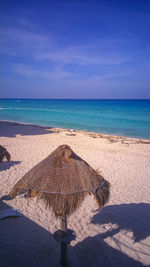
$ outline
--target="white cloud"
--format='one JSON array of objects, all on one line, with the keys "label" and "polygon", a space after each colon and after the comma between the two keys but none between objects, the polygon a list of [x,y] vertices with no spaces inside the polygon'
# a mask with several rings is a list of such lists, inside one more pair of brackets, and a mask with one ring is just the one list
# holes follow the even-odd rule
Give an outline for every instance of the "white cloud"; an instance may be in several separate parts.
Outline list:
[{"label": "white cloud", "polygon": [[[113,52],[106,53],[102,52],[98,54],[100,55],[89,55],[85,53],[82,50],[78,51],[75,49],[69,48],[62,51],[56,51],[40,53],[37,56],[36,54],[36,59],[41,60],[53,61],[59,63],[69,64],[69,63],[83,66],[96,65],[115,64],[119,64],[125,62],[131,61],[131,58],[129,57],[118,55]],[[89,53],[91,52],[90,50]]]},{"label": "white cloud", "polygon": [[96,65],[118,64],[125,62],[128,62],[133,60],[133,56],[129,55],[126,51],[120,53],[118,48],[123,42],[123,40],[119,39],[112,39],[108,38],[104,40],[97,40],[91,41],[85,45],[85,44],[79,46],[79,45],[75,46],[59,47],[57,45],[57,48],[53,47],[50,48],[38,53],[34,53],[37,60],[41,60],[52,61],[58,63],[69,64],[69,63],[83,66]]},{"label": "white cloud", "polygon": [[85,44],[78,45],[74,46],[64,46],[58,41],[60,41],[58,37],[57,41],[53,36],[48,33],[44,34],[34,29],[33,24],[29,29],[29,23],[22,19],[21,22],[19,21],[18,26],[14,26],[7,28],[3,29],[2,34],[2,44],[3,48],[2,52],[6,55],[14,57],[22,58],[26,57],[31,59],[35,61],[43,61],[50,62],[58,64],[72,64],[84,66],[96,65],[115,64],[119,64],[125,62],[131,61],[133,57],[129,56],[127,52],[119,52],[118,46],[120,46],[124,41],[120,39],[111,39],[109,38],[101,40],[95,40],[91,41],[85,45]]},{"label": "white cloud", "polygon": [[37,79],[41,79],[55,80],[68,78],[70,75],[70,73],[63,70],[64,69],[58,68],[57,68],[51,71],[46,70],[46,71],[38,69],[37,69],[34,67],[22,64],[14,64],[10,67],[12,68],[14,73],[22,75],[30,79],[30,78]]},{"label": "white cloud", "polygon": [[2,30],[1,37],[1,43],[2,49],[1,53],[7,56],[8,55],[16,56],[21,58],[26,56],[31,57],[31,55],[34,59],[34,53],[40,52],[45,50],[49,48],[54,45],[53,42],[52,38],[48,38],[42,34],[35,32],[32,31],[25,28],[15,27],[13,26]]},{"label": "white cloud", "polygon": [[[102,82],[117,76],[107,70],[104,75],[97,75],[92,72],[90,74],[90,67],[96,66],[100,67],[104,65],[117,65],[134,60],[135,56],[131,56],[127,51],[123,51],[119,49],[124,42],[124,39],[107,38],[92,40],[85,44],[75,45],[69,45],[69,41],[66,45],[62,45],[59,38],[55,39],[51,33],[43,34],[41,29],[37,30],[33,23],[31,24],[23,19],[14,25],[4,28],[2,33],[3,49],[4,55],[9,56],[9,60],[7,63],[7,67],[10,72],[21,75],[30,79],[44,79],[56,81],[61,80],[72,80],[72,84],[74,83],[78,85],[78,81],[85,86],[92,83],[98,85]],[[68,65],[70,64],[73,66],[82,67],[81,74],[78,67],[74,72]],[[87,78],[86,67],[88,67],[88,72],[89,78]],[[16,57],[18,62],[22,62],[22,64],[16,62]],[[66,66],[68,70],[66,72]]]}]

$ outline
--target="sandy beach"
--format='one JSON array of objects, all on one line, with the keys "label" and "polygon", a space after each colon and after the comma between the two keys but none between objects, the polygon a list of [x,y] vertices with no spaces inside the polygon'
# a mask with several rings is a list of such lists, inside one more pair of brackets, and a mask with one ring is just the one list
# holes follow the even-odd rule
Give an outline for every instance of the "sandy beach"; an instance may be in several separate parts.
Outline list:
[{"label": "sandy beach", "polygon": [[10,201],[7,196],[13,186],[23,175],[35,165],[47,156],[60,145],[67,144],[81,157],[91,165],[94,169],[99,170],[104,177],[111,183],[111,191],[110,200],[100,213],[98,210],[94,199],[91,195],[87,197],[80,208],[68,218],[68,227],[76,232],[76,240],[71,242],[68,251],[70,266],[90,266],[95,267],[100,266],[107,267],[148,266],[150,263],[150,155],[150,140],[123,137],[107,135],[92,132],[80,131],[72,131],[65,129],[61,129],[7,122],[0,122],[0,144],[6,148],[11,155],[11,162],[4,160],[0,165],[0,194],[1,198],[0,211],[11,207],[20,212],[20,217],[10,217],[0,220],[0,266],[5,267],[13,266],[24,267],[29,267],[33,266],[37,267],[60,266],[59,262],[60,248],[59,244],[53,239],[53,234],[59,227],[59,220],[55,219],[51,211],[45,209],[43,202],[31,199],[27,206],[27,200],[23,193]]}]

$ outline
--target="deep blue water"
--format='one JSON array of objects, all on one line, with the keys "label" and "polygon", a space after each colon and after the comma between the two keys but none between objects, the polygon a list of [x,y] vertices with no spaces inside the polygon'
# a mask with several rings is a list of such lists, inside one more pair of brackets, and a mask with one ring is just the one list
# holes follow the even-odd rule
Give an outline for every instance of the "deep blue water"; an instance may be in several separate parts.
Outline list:
[{"label": "deep blue water", "polygon": [[150,100],[72,100],[26,99],[0,99],[0,120],[4,120],[27,123],[48,126],[59,127],[73,129],[80,129],[104,133],[134,137],[145,138],[150,138]]}]

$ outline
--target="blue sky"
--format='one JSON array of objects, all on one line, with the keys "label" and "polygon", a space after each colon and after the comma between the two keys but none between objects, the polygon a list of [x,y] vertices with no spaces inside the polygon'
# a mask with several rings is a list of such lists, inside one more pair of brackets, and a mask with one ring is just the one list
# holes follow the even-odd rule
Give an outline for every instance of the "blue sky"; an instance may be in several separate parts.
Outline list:
[{"label": "blue sky", "polygon": [[1,63],[1,97],[26,98],[101,98],[109,99],[118,98],[150,98],[150,0],[105,0],[93,1],[77,0],[59,1],[55,0],[51,1],[44,0],[40,1],[25,0],[2,0],[1,5]]}]

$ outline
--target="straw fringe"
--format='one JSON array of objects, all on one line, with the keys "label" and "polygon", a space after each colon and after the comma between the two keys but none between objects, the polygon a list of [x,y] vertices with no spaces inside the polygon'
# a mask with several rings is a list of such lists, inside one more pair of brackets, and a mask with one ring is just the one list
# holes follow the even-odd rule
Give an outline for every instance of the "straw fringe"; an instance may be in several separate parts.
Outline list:
[{"label": "straw fringe", "polygon": [[48,208],[52,210],[55,215],[56,218],[61,217],[68,216],[72,214],[77,209],[80,207],[84,199],[86,194],[74,195],[65,196],[67,195],[60,195],[62,196],[55,194],[57,195],[47,194],[42,194],[43,195],[39,197],[42,199],[43,199],[46,204],[46,208]]},{"label": "straw fringe", "polygon": [[14,186],[10,193],[9,194],[10,197],[13,198],[19,194],[24,193],[22,192],[27,191],[27,187],[20,179]]},{"label": "straw fringe", "polygon": [[[21,192],[27,191],[27,203],[30,197],[37,197],[41,199],[45,202],[47,208],[51,209],[54,213],[56,218],[61,217],[68,216],[75,212],[81,205],[88,193],[86,192],[76,194],[64,195],[45,193],[40,194],[40,193],[33,191],[24,184],[19,181],[14,187],[10,194],[9,194],[11,198],[13,198],[18,194],[23,193]],[[104,205],[108,202],[110,194],[110,184],[109,182],[105,180],[105,184],[95,192],[94,191],[88,192],[93,194],[96,200],[97,206],[98,204],[98,209],[102,209]]]},{"label": "straw fringe", "polygon": [[109,182],[105,180],[105,184],[95,192],[93,194],[96,200],[96,202],[98,206],[99,209],[102,209],[105,204],[109,201],[110,193],[110,184]]},{"label": "straw fringe", "polygon": [[96,200],[99,209],[101,209],[107,202],[109,198],[110,184],[96,171],[91,167],[83,160],[79,157],[71,150],[69,146],[65,145],[59,147],[54,151],[45,159],[39,163],[34,167],[20,180],[16,184],[13,188],[9,195],[13,198],[18,194],[27,191],[27,199],[31,197],[37,197],[42,199],[45,203],[47,208],[51,209],[55,213],[56,218],[61,217],[68,216],[73,213],[76,209],[80,207],[83,201],[88,194],[91,193],[93,194]]},{"label": "straw fringe", "polygon": [[10,162],[11,156],[7,150],[2,146],[0,144],[0,162],[2,162],[5,156],[8,162],[9,160]]}]

